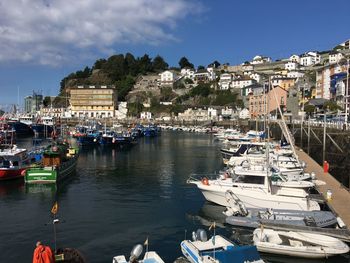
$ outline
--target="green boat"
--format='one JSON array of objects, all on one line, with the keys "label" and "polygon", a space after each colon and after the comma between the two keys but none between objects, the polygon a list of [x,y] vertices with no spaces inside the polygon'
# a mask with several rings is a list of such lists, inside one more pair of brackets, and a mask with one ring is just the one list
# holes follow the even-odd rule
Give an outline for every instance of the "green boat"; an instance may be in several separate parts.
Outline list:
[{"label": "green boat", "polygon": [[79,149],[75,147],[71,147],[66,143],[54,143],[46,148],[43,154],[42,164],[40,166],[32,167],[28,168],[25,173],[25,182],[29,184],[40,183],[55,183],[65,178],[74,172],[75,170],[79,154]]}]

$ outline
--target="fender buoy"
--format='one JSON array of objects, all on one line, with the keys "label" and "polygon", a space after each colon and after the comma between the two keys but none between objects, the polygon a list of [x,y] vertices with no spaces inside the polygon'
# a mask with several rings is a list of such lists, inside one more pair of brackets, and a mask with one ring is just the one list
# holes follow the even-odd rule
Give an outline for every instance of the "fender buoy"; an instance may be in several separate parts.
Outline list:
[{"label": "fender buoy", "polygon": [[201,181],[203,185],[207,185],[208,186],[209,185],[209,181],[208,178],[204,177],[204,179],[203,177]]}]

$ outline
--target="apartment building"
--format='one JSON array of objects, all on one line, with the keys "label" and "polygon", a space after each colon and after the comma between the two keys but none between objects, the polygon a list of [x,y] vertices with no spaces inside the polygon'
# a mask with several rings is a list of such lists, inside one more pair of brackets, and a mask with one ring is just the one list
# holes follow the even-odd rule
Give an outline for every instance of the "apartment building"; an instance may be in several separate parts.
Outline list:
[{"label": "apartment building", "polygon": [[115,117],[115,112],[117,108],[117,95],[116,90],[114,86],[95,86],[91,85],[89,86],[78,86],[69,88],[68,91],[70,95],[70,101],[71,111],[72,117],[77,117],[100,118]]}]

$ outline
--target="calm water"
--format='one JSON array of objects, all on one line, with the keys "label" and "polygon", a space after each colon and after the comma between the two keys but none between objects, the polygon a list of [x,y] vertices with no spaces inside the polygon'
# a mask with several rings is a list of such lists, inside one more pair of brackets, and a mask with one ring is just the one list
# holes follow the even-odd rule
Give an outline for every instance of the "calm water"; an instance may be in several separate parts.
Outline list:
[{"label": "calm water", "polygon": [[[143,243],[148,236],[150,250],[156,250],[166,262],[172,262],[181,255],[179,244],[184,238],[186,229],[188,239],[199,226],[207,229],[213,219],[218,223],[217,231],[240,243],[250,243],[251,233],[245,230],[225,228],[223,224],[222,208],[206,203],[200,192],[195,187],[186,184],[186,180],[191,173],[205,173],[217,171],[222,167],[218,145],[210,135],[169,132],[163,132],[162,136],[157,138],[142,138],[134,148],[121,150],[98,147],[90,148],[83,148],[78,163],[76,175],[57,187],[29,187],[18,181],[0,184],[0,262],[31,262],[35,241],[40,240],[53,247],[53,231],[50,214],[50,210],[55,199],[59,201],[59,216],[63,223],[57,225],[57,247],[75,247],[83,253],[89,262],[111,262],[113,256],[121,254],[128,256],[133,246],[138,243]],[[349,260],[342,257],[331,262],[346,262]],[[277,262],[284,262],[288,259],[276,258]],[[20,142],[26,144],[29,140]]]}]

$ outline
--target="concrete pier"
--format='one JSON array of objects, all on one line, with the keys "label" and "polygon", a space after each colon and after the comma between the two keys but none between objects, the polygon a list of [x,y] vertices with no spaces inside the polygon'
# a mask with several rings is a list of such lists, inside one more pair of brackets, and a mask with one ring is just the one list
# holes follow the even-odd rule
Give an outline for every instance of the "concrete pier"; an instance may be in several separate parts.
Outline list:
[{"label": "concrete pier", "polygon": [[300,160],[304,161],[306,164],[306,172],[316,172],[316,178],[325,182],[325,185],[317,186],[318,191],[323,195],[326,200],[327,196],[327,190],[331,190],[332,194],[332,198],[328,203],[331,208],[344,222],[349,230],[350,222],[350,192],[339,183],[332,175],[328,173],[324,173],[323,167],[321,166],[308,155],[304,151],[296,150]]}]

